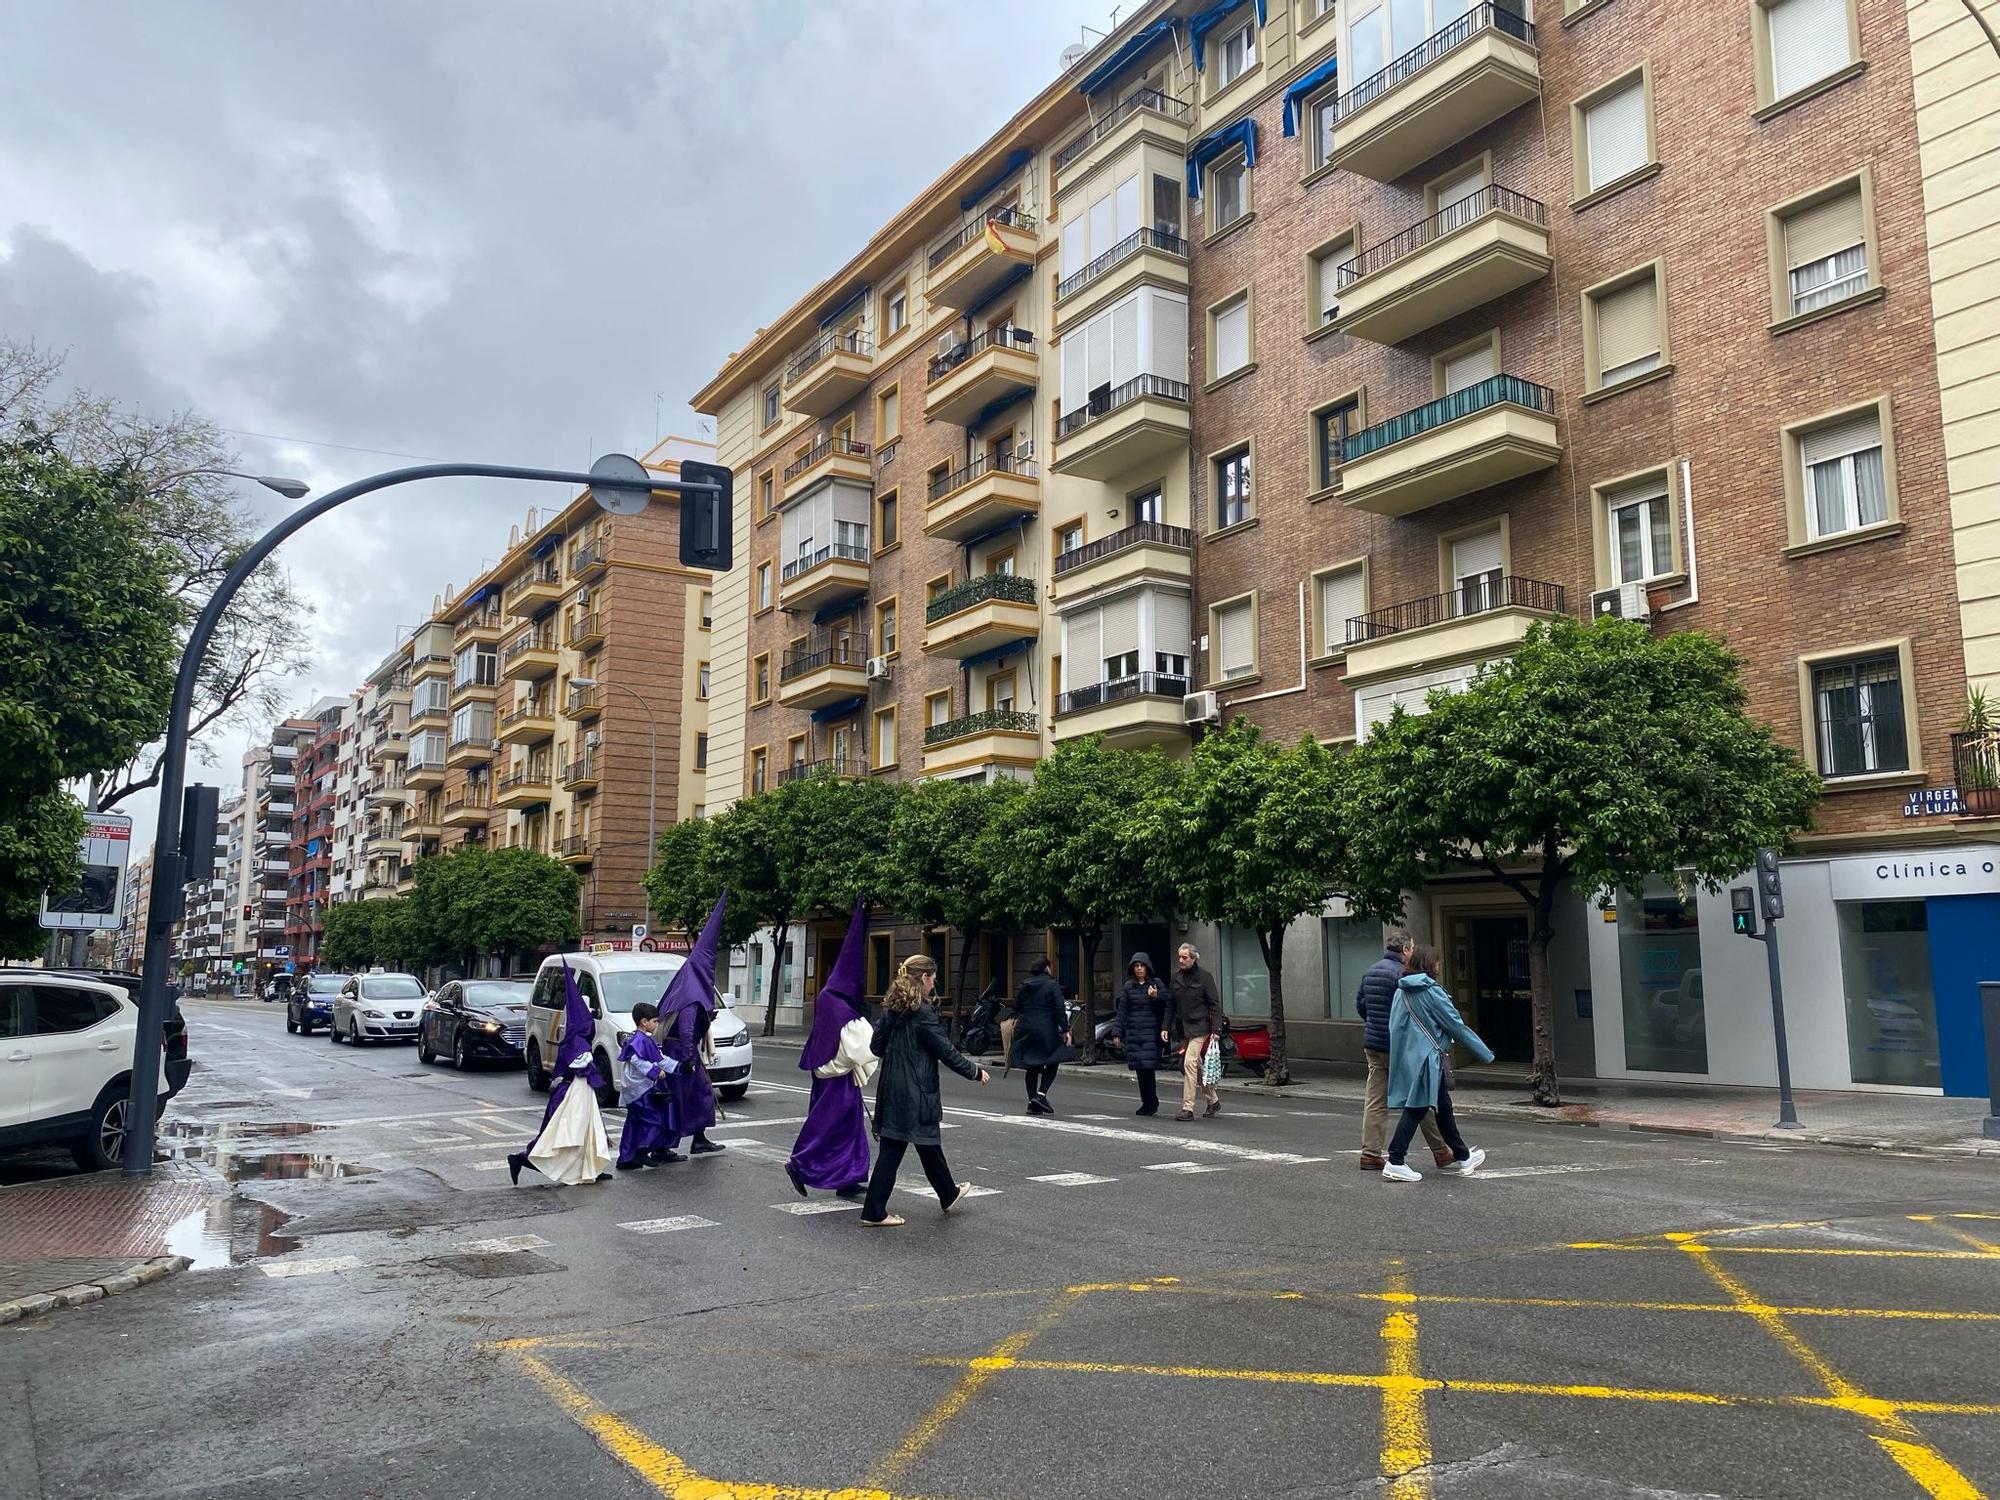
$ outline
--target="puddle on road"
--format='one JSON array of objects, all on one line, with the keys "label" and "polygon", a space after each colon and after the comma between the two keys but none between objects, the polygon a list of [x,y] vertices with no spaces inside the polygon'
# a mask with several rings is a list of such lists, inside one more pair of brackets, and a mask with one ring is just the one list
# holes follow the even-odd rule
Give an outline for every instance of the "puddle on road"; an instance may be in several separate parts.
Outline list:
[{"label": "puddle on road", "polygon": [[224,1140],[237,1137],[262,1136],[293,1137],[318,1132],[331,1127],[303,1122],[223,1121],[188,1121],[174,1120],[161,1123],[158,1133],[160,1141],[185,1140]]},{"label": "puddle on road", "polygon": [[317,1180],[324,1181],[375,1175],[380,1169],[320,1153],[288,1152],[240,1156],[217,1149],[203,1152],[203,1156],[229,1181]]},{"label": "puddle on road", "polygon": [[224,1268],[237,1264],[236,1246],[246,1239],[250,1248],[244,1260],[282,1256],[298,1248],[300,1240],[283,1232],[293,1216],[268,1204],[246,1202],[236,1206],[244,1210],[255,1209],[256,1223],[233,1232],[231,1202],[214,1203],[175,1222],[166,1231],[167,1253],[188,1256],[191,1271]]}]

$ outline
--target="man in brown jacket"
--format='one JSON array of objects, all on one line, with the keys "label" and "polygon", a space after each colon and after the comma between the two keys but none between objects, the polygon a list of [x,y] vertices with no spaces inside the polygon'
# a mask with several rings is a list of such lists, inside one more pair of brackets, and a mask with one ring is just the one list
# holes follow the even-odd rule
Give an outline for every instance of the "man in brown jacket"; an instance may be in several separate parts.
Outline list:
[{"label": "man in brown jacket", "polygon": [[1178,950],[1176,968],[1170,982],[1170,997],[1175,1027],[1184,1043],[1182,1108],[1177,1118],[1183,1121],[1192,1120],[1198,1088],[1206,1097],[1205,1117],[1213,1117],[1221,1111],[1221,1101],[1217,1088],[1201,1084],[1202,1061],[1208,1047],[1220,1045],[1223,1022],[1218,990],[1212,975],[1199,966],[1198,953],[1191,944],[1182,944]]}]

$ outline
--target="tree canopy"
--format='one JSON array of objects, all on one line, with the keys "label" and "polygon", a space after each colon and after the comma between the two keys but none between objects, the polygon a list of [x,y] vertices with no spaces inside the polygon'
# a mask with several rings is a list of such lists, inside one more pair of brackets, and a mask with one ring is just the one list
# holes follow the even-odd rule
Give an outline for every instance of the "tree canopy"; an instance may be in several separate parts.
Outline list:
[{"label": "tree canopy", "polygon": [[525,848],[488,849],[467,844],[449,853],[418,860],[413,869],[413,889],[407,916],[393,940],[404,946],[403,959],[420,963],[457,962],[468,967],[480,952],[509,958],[540,948],[574,944],[580,936],[578,910],[581,887],[576,872],[553,858]]},{"label": "tree canopy", "polygon": [[888,830],[884,900],[893,910],[927,929],[948,926],[962,935],[956,980],[950,990],[956,1019],[962,1026],[967,972],[975,945],[974,934],[989,930],[1014,931],[1024,924],[1004,903],[1005,890],[996,878],[993,860],[1000,852],[993,833],[1027,791],[1023,783],[1007,780],[986,783],[933,780],[910,785],[895,802]]}]

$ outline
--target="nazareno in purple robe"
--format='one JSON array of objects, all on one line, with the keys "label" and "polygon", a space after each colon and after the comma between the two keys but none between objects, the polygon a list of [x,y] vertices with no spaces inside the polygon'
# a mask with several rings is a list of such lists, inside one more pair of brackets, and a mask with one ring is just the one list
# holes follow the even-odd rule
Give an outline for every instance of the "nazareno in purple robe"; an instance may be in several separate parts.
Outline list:
[{"label": "nazareno in purple robe", "polygon": [[701,1059],[702,1042],[716,1009],[715,970],[728,894],[725,889],[714,906],[686,961],[675,971],[659,1003],[662,1025],[658,1034],[662,1053],[680,1065],[667,1081],[670,1116],[665,1148],[674,1149],[683,1137],[700,1135],[717,1121],[715,1094]]},{"label": "nazareno in purple robe", "polygon": [[[529,1156],[566,1096],[572,1082],[580,1079],[594,1090],[604,1087],[604,1080],[599,1076],[593,1052],[596,1021],[565,960],[562,964],[565,990],[564,1027],[550,1075],[551,1088],[543,1119],[535,1135],[524,1149],[509,1159],[515,1166],[516,1179],[521,1167],[527,1166]],[[582,1074],[576,1071],[576,1062],[591,1058],[589,1066]]]},{"label": "nazareno in purple robe", "polygon": [[[617,1159],[621,1167],[630,1166],[646,1154],[667,1149],[672,1130],[670,1075],[665,1073],[663,1055],[652,1037],[643,1031],[635,1031],[621,1047],[621,1098],[626,1110]],[[631,1083],[634,1073],[649,1073],[657,1080],[643,1092],[632,1092]]]},{"label": "nazareno in purple robe", "polygon": [[[831,1077],[813,1076],[807,1116],[796,1140],[790,1164],[796,1182],[825,1190],[849,1189],[866,1183],[871,1160],[863,1085],[852,1071]],[[808,1073],[836,1060],[840,1053],[841,1030],[855,1019],[866,1019],[861,1000],[864,971],[867,920],[865,905],[858,903],[838,955],[816,998],[813,1026],[799,1063]]]}]

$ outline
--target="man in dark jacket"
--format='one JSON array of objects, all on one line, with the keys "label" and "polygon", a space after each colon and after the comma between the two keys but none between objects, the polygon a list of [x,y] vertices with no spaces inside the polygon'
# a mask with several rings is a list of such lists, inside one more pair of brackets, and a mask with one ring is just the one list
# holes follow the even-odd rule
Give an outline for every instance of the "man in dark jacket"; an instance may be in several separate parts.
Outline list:
[{"label": "man in dark jacket", "polygon": [[1182,1108],[1178,1120],[1192,1120],[1198,1089],[1206,1098],[1205,1117],[1218,1115],[1222,1106],[1217,1088],[1201,1083],[1202,1065],[1207,1048],[1221,1045],[1222,1016],[1218,989],[1212,976],[1199,965],[1198,954],[1191,944],[1182,944],[1178,950],[1176,967],[1169,986],[1175,1026],[1184,1044]]},{"label": "man in dark jacket", "polygon": [[[1414,943],[1408,933],[1397,928],[1387,935],[1385,955],[1365,971],[1356,990],[1355,1009],[1364,1024],[1363,1043],[1367,1072],[1363,1119],[1363,1143],[1360,1161],[1362,1170],[1379,1172],[1385,1163],[1383,1154],[1388,1125],[1386,1093],[1389,1065],[1389,1018],[1398,985]],[[1453,1159],[1433,1116],[1425,1115],[1421,1128],[1440,1165]]]}]

